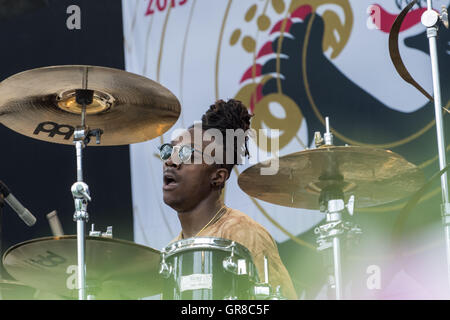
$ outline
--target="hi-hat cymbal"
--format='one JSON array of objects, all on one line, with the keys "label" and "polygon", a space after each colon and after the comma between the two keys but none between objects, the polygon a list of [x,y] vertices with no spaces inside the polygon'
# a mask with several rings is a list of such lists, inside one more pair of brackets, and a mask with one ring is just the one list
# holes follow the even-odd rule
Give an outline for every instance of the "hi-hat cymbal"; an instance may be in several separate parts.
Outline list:
[{"label": "hi-hat cymbal", "polygon": [[14,131],[36,139],[63,144],[73,144],[73,130],[81,124],[81,114],[82,106],[77,103],[75,97],[75,90],[88,88],[93,91],[93,102],[86,107],[86,124],[91,129],[103,129],[100,145],[121,145],[147,141],[163,134],[177,121],[181,110],[179,101],[169,90],[156,82],[142,76],[116,69],[96,66],[68,65],[38,68],[26,71],[13,75],[0,83],[0,122]]},{"label": "hi-hat cymbal", "polygon": [[[158,272],[160,257],[160,251],[128,241],[98,237],[86,237],[86,282],[88,294],[92,294],[98,299],[136,299],[154,295],[162,292],[162,280],[159,276]],[[17,280],[32,287],[69,298],[77,298],[78,292],[76,288],[77,250],[77,238],[73,235],[67,236],[39,238],[18,244],[8,249],[3,256],[3,264],[8,273]]]},{"label": "hi-hat cymbal", "polygon": [[423,184],[425,179],[422,171],[399,155],[388,150],[377,149],[355,146],[328,146],[319,148],[301,151],[278,158],[278,172],[274,175],[261,175],[261,169],[276,165],[276,160],[271,160],[260,163],[248,168],[239,175],[238,183],[242,190],[251,196],[270,203],[289,207],[302,208],[316,210],[320,208],[319,199],[322,190],[333,187],[341,189],[346,201],[351,195],[355,195],[355,207],[360,208],[380,205],[401,199],[418,190]]}]

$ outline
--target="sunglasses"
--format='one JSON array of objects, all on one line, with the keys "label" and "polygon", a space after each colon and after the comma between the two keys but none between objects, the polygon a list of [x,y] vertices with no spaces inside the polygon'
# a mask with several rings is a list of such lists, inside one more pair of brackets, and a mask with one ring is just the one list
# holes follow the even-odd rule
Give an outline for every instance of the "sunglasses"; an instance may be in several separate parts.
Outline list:
[{"label": "sunglasses", "polygon": [[[159,147],[159,151],[161,160],[165,161],[172,157],[173,163],[189,163],[192,157],[192,155],[195,151],[201,154],[203,153],[189,145],[178,146],[174,146],[169,143],[165,143]],[[178,157],[174,157],[175,154]]]}]

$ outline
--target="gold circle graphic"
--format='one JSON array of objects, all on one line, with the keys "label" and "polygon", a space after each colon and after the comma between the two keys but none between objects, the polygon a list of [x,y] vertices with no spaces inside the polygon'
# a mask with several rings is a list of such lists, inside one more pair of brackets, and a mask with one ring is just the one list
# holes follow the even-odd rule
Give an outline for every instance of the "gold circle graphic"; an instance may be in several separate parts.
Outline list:
[{"label": "gold circle graphic", "polygon": [[245,50],[246,51],[250,53],[255,51],[256,46],[256,42],[253,38],[249,36],[245,36],[242,40],[242,45]]},{"label": "gold circle graphic", "polygon": [[251,21],[254,17],[256,13],[257,7],[257,5],[255,4],[249,8],[245,15],[245,18],[244,18],[246,22],[247,22]]},{"label": "gold circle graphic", "polygon": [[259,16],[257,20],[257,23],[259,30],[263,31],[267,30],[270,26],[271,22],[268,16],[264,14],[264,15]]},{"label": "gold circle graphic", "polygon": [[239,39],[241,35],[241,31],[240,29],[236,29],[232,34],[230,38],[230,45],[232,46],[236,44]]}]

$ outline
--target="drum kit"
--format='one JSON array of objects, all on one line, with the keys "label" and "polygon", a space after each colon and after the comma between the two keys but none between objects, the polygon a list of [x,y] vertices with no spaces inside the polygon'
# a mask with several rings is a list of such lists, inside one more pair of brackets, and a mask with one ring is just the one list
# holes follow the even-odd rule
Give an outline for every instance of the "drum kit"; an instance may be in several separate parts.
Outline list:
[{"label": "drum kit", "polygon": [[[71,187],[75,207],[74,220],[77,226],[77,235],[47,237],[30,240],[10,247],[3,255],[3,265],[7,272],[23,286],[28,286],[69,299],[139,299],[159,294],[165,299],[282,299],[281,290],[270,287],[268,264],[266,259],[263,278],[259,276],[248,248],[228,239],[202,237],[185,239],[172,243],[160,251],[131,242],[112,238],[112,232],[101,233],[93,230],[87,236],[85,228],[88,218],[87,204],[92,200],[88,185],[83,181],[82,150],[88,145],[122,145],[145,141],[162,135],[176,122],[181,110],[179,102],[171,92],[154,81],[125,71],[102,67],[74,65],[38,68],[13,75],[0,83],[0,122],[16,132],[37,139],[55,143],[74,145],[76,150],[77,180]],[[316,148],[304,150],[277,158],[279,169],[275,175],[260,175],[260,169],[271,165],[270,160],[251,166],[239,175],[238,184],[248,195],[276,205],[320,211],[326,214],[326,223],[316,228],[319,249],[332,253],[334,265],[331,285],[336,293],[335,299],[342,299],[341,240],[361,234],[361,229],[345,220],[345,215],[354,213],[354,209],[380,205],[404,198],[418,190],[424,184],[424,176],[420,169],[397,154],[387,150],[356,146],[334,146],[327,117],[324,138],[317,132],[315,138]],[[90,144],[90,139],[95,137],[96,143]]]}]

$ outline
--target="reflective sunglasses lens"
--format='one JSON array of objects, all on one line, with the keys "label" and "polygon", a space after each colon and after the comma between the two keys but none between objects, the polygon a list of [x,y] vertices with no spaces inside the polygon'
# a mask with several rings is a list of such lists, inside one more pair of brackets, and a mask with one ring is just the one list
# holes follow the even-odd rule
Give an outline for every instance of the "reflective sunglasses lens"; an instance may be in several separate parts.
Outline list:
[{"label": "reflective sunglasses lens", "polygon": [[188,162],[190,159],[193,152],[193,151],[192,147],[188,146],[182,146],[180,149],[179,154],[180,160],[183,162]]},{"label": "reflective sunglasses lens", "polygon": [[165,144],[161,146],[160,151],[160,156],[162,160],[166,160],[169,159],[172,153],[173,147],[169,144]]}]

